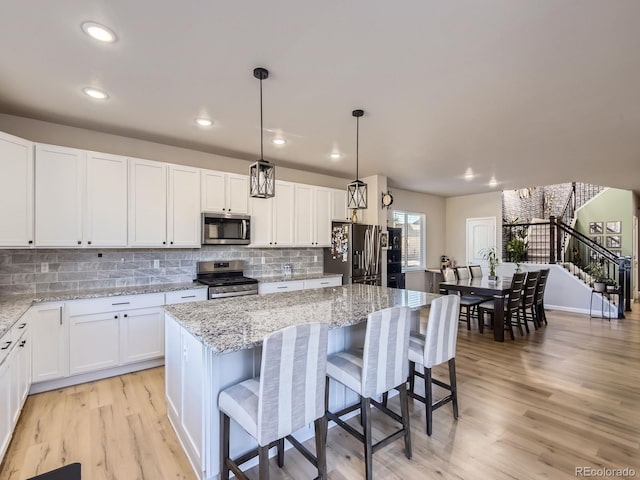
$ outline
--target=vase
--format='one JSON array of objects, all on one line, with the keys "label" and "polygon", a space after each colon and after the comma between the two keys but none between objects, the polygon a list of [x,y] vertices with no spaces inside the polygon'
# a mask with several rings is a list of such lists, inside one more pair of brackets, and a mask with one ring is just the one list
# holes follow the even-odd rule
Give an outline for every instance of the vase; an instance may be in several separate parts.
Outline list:
[{"label": "vase", "polygon": [[594,282],[594,290],[597,292],[601,293],[605,291],[606,285],[604,282]]}]

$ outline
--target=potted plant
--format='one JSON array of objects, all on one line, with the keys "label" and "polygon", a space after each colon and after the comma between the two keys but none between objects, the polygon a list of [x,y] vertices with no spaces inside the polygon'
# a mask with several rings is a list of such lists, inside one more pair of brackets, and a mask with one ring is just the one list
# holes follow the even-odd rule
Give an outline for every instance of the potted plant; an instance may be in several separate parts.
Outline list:
[{"label": "potted plant", "polygon": [[596,292],[604,292],[606,287],[606,278],[604,274],[604,267],[601,263],[597,262],[592,262],[584,269],[591,277],[593,283],[593,287]]},{"label": "potted plant", "polygon": [[614,280],[610,278],[607,278],[605,282],[606,284],[606,288],[607,292],[612,293],[616,291],[617,289],[617,282]]},{"label": "potted plant", "polygon": [[527,238],[528,234],[526,226],[517,226],[518,219],[517,218],[512,221],[507,222],[511,227],[510,237],[506,245],[507,252],[510,254],[510,258],[516,265],[516,272],[520,272],[521,268],[521,264],[526,258],[528,247]]},{"label": "potted plant", "polygon": [[481,252],[483,259],[488,262],[489,272],[489,280],[493,281],[497,280],[497,275],[496,277],[495,269],[499,262],[499,261],[495,247],[484,248]]}]

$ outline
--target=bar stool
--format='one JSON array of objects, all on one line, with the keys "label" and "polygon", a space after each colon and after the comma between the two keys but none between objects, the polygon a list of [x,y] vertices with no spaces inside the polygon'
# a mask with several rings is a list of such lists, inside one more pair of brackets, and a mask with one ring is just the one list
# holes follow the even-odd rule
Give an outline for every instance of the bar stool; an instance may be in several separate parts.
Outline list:
[{"label": "bar stool", "polygon": [[[411,331],[408,356],[409,364],[409,396],[426,404],[426,429],[427,435],[432,436],[432,411],[452,401],[454,419],[458,418],[457,386],[456,381],[455,356],[458,328],[457,324],[460,310],[460,298],[456,295],[447,295],[433,300],[430,307],[429,319],[425,336]],[[432,367],[448,362],[450,385],[432,378],[431,371]],[[448,390],[451,394],[433,403],[432,384]],[[415,375],[423,378],[425,386],[425,396],[423,397],[414,392]],[[415,363],[423,365],[423,374],[415,370]]]},{"label": "bar stool", "polygon": [[[219,408],[221,412],[222,438],[221,479],[228,480],[230,469],[238,479],[247,480],[246,475],[239,469],[241,465],[257,455],[259,459],[259,480],[269,480],[269,447],[278,446],[278,465],[282,468],[284,461],[284,442],[285,438],[309,460],[318,470],[318,479],[327,480],[326,453],[327,420],[324,414],[324,402],[328,324],[313,323],[288,327],[267,335],[264,340],[260,376],[241,382],[222,391],[219,396]],[[229,455],[230,425],[231,418],[258,442],[259,447],[236,459],[231,459]],[[311,423],[315,423],[316,457],[290,434]]]},{"label": "bar stool", "polygon": [[[409,460],[412,456],[406,384],[408,372],[408,351],[411,310],[407,307],[394,307],[369,314],[366,327],[364,350],[349,350],[330,355],[327,360],[327,385],[325,391],[326,416],[364,444],[366,479],[371,480],[373,472],[372,455],[381,448],[404,435],[406,455]],[[328,410],[329,378],[333,379],[360,395],[360,402],[334,413]],[[395,420],[402,424],[402,428],[375,444],[372,443],[371,413],[369,408],[372,404]],[[371,398],[385,393],[396,388],[400,393],[401,416]],[[343,421],[341,416],[360,409],[363,434]]]}]

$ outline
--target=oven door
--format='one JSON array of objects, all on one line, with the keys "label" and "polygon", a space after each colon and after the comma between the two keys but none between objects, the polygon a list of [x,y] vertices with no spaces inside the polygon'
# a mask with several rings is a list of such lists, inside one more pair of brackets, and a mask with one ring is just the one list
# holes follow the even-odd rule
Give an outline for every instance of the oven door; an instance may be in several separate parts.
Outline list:
[{"label": "oven door", "polygon": [[213,213],[202,213],[202,245],[213,244],[225,244],[246,245],[250,244],[250,217],[245,215],[229,215]]}]

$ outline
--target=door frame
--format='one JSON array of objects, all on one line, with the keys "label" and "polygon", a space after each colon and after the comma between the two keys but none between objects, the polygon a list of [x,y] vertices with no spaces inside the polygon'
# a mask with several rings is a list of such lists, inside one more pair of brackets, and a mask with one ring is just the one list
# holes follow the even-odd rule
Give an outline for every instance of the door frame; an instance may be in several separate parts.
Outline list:
[{"label": "door frame", "polygon": [[[470,217],[466,219],[466,225],[465,248],[465,256],[466,264],[469,265],[470,261],[469,249],[470,247],[469,237],[470,231],[469,232],[470,222],[475,221],[485,221],[489,222],[493,224],[493,245],[497,248],[497,216],[488,216],[486,217]],[[486,262],[480,263],[484,266],[486,266]]]},{"label": "door frame", "polygon": [[640,297],[639,286],[640,281],[638,267],[638,257],[640,253],[639,238],[640,233],[639,228],[639,221],[638,216],[634,215],[633,218],[632,244],[631,261],[633,293],[633,300],[638,301]]}]

